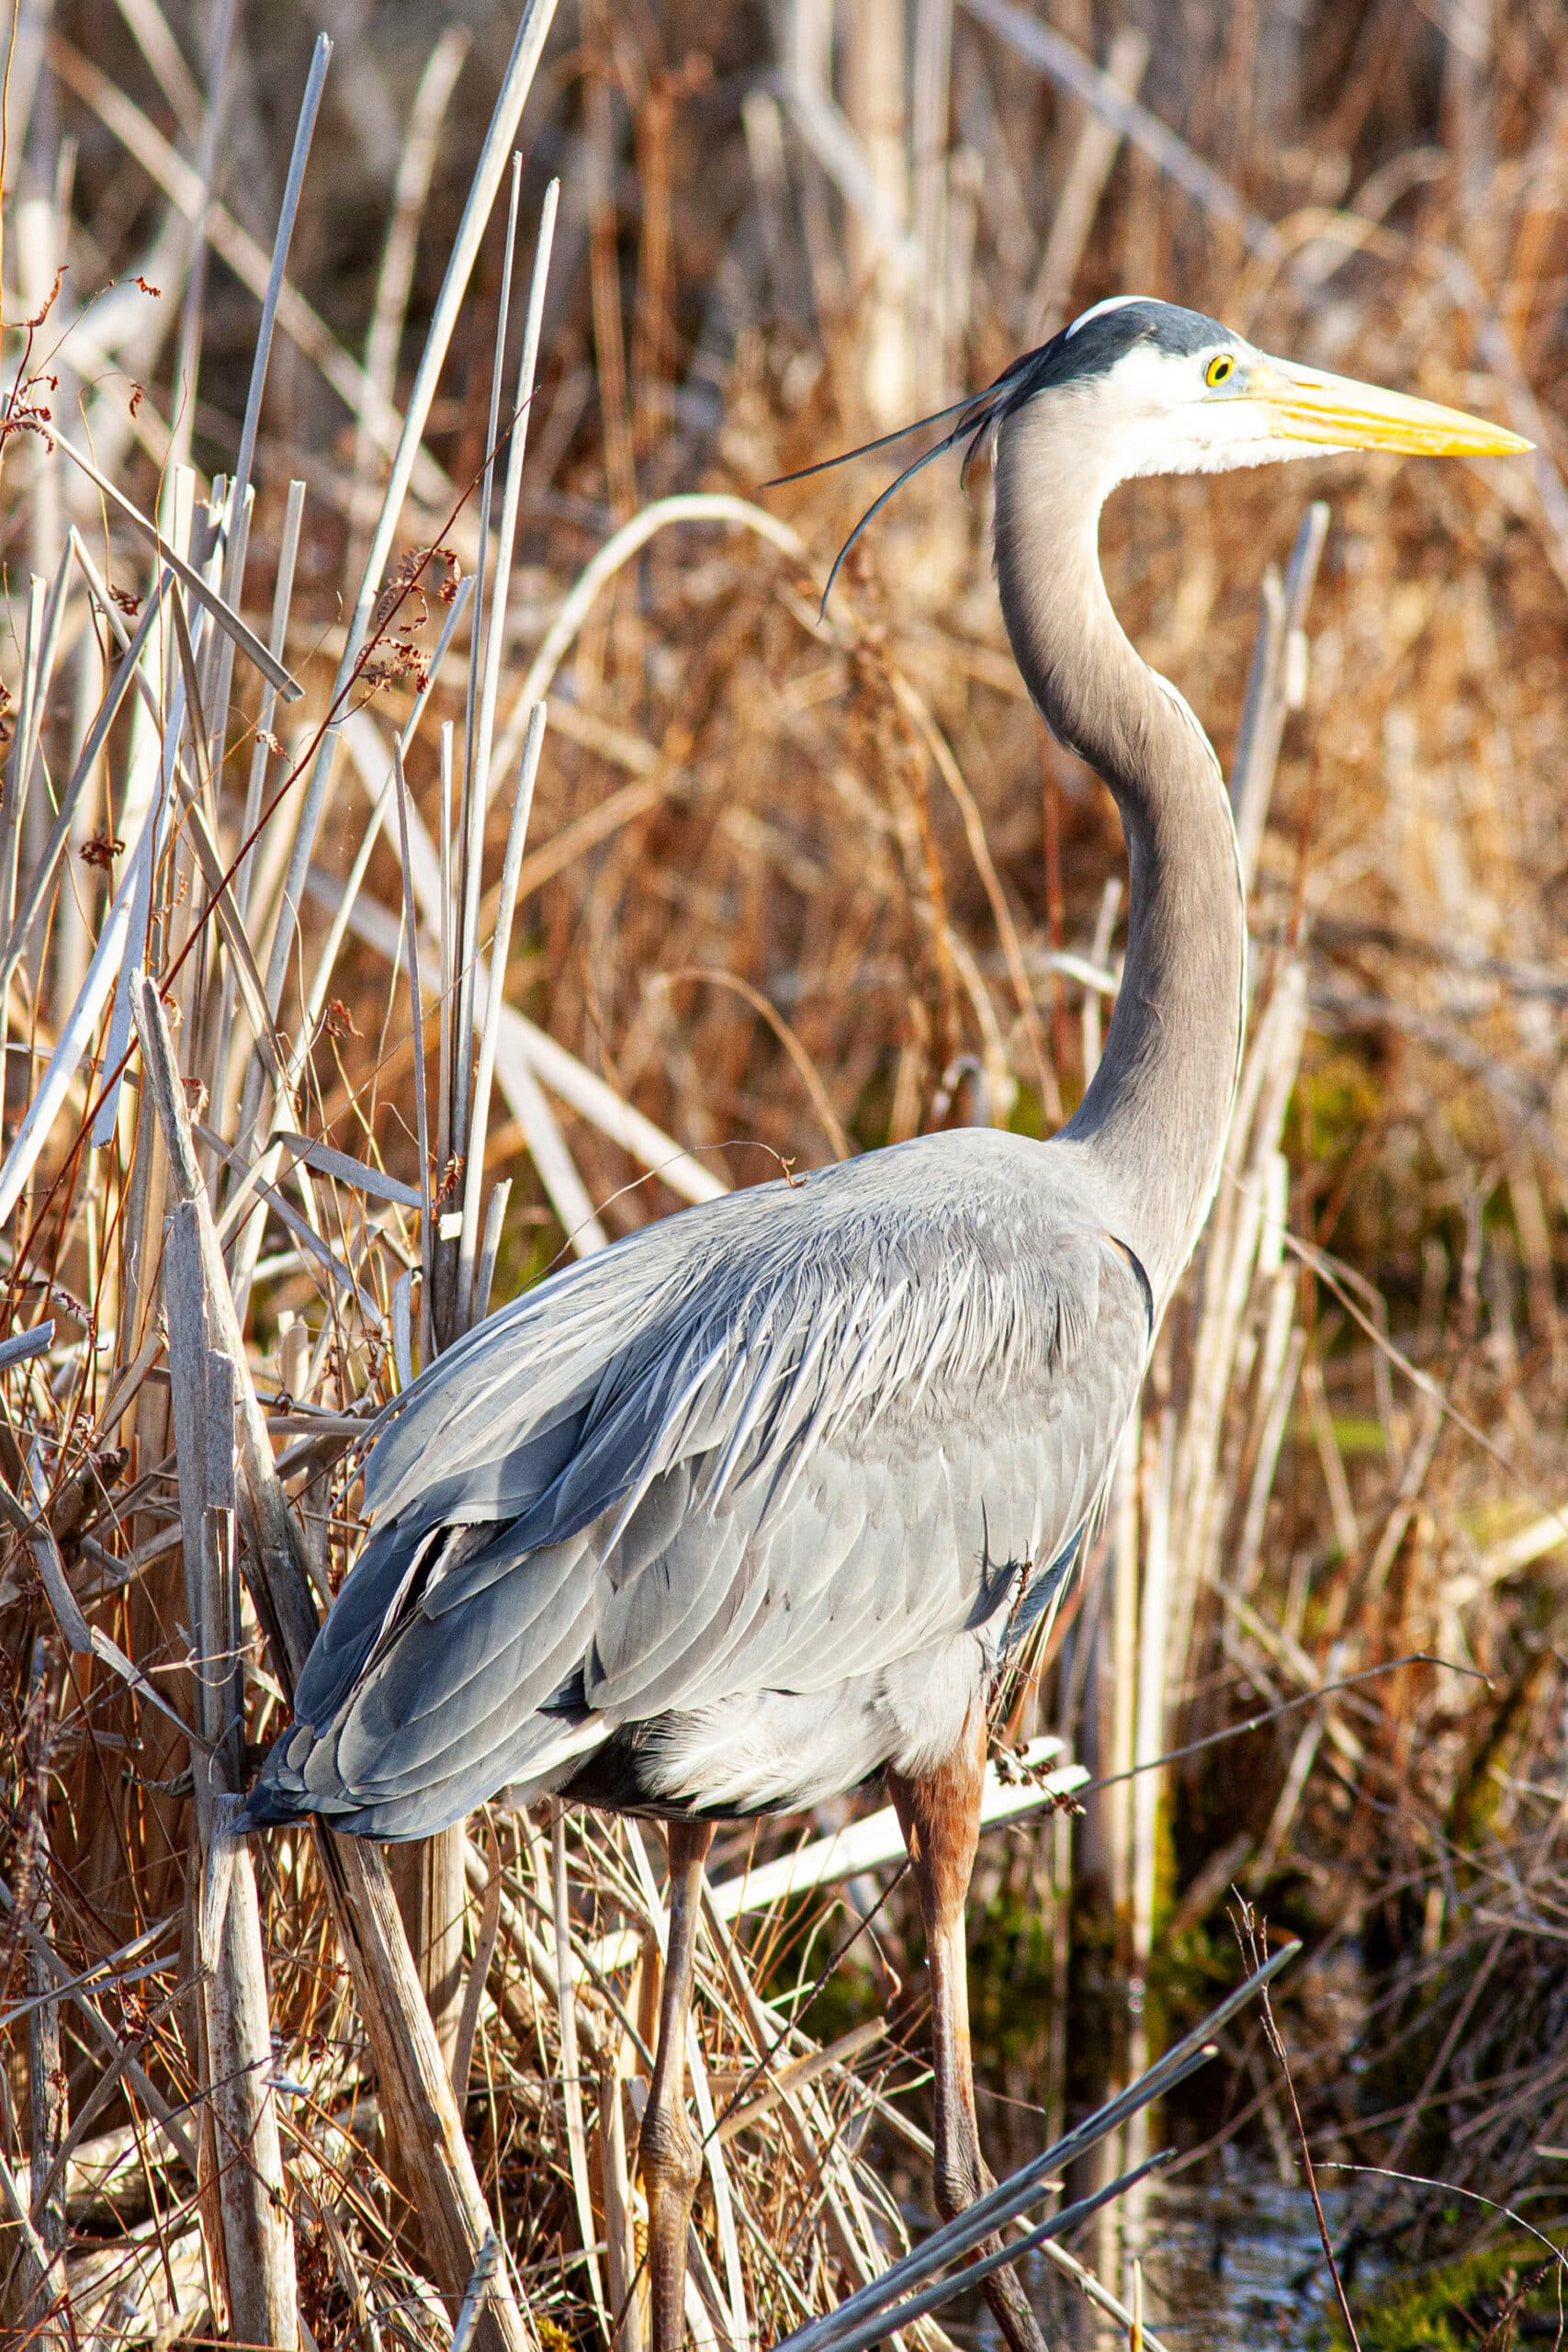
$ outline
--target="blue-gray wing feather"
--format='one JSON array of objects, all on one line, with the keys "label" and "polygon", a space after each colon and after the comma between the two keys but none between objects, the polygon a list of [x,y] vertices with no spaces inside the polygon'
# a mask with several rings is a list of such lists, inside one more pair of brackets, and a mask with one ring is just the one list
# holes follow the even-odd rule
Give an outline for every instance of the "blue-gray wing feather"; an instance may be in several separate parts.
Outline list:
[{"label": "blue-gray wing feather", "polygon": [[391,1408],[368,1456],[365,1491],[374,1529],[323,1627],[297,1690],[296,1724],[270,1755],[251,1817],[316,1808],[382,1835],[420,1834],[509,1783],[530,1782],[619,1730],[768,1694],[830,1698],[974,1633],[994,1639],[1043,1607],[1104,1484],[1152,1338],[1148,1285],[1068,1149],[969,1129],[691,1210],[560,1274],[470,1334]]}]

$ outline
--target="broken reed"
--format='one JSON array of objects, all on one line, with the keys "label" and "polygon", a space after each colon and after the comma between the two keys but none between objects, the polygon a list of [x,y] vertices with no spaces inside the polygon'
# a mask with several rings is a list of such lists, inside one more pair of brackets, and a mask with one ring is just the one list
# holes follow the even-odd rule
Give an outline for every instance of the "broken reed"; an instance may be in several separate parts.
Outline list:
[{"label": "broken reed", "polygon": [[[892,64],[904,12],[797,6],[731,150],[750,189],[704,332],[722,334],[722,403],[673,397],[685,254],[705,196],[678,91],[644,75],[631,167],[643,201],[629,337],[618,310],[615,107],[584,113],[591,235],[538,338],[547,394],[537,419],[513,368],[532,310],[509,274],[532,265],[543,179],[508,177],[513,124],[549,11],[534,10],[438,282],[420,293],[427,339],[396,407],[422,209],[453,160],[441,120],[463,89],[450,37],[430,55],[412,103],[362,365],[303,300],[284,265],[301,205],[331,234],[310,143],[327,57],[306,74],[271,250],[206,185],[221,159],[222,17],[194,78],[152,44],[184,153],[60,31],[46,68],[167,205],[147,253],[93,209],[107,182],[47,171],[14,209],[16,283],[42,322],[21,359],[3,450],[37,583],[17,600],[4,875],[12,1866],[5,1871],[14,2123],[2,2120],[24,2251],[8,2278],[31,2313],[61,2262],[101,2311],[136,2278],[132,2329],[260,2292],[287,2267],[190,2116],[245,1970],[214,1843],[235,1685],[185,1661],[231,1637],[233,1557],[272,1546],[269,1647],[245,1621],[244,1739],[279,1722],[298,1644],[355,1540],[344,1462],[367,1411],[491,1294],[628,1222],[848,1144],[964,1114],[1036,1118],[1081,1085],[1115,977],[1117,851],[1099,798],[1040,751],[996,633],[978,535],[945,484],[887,517],[826,628],[810,593],[859,484],[808,492],[790,526],[729,491],[978,381],[1069,302],[1154,283],[1302,348],[1326,294],[1346,323],[1334,364],[1406,379],[1407,311],[1473,326],[1499,382],[1463,394],[1516,415],[1528,390],[1450,254],[1476,209],[1513,225],[1501,314],[1551,352],[1541,209],[1559,135],[1473,78],[1450,127],[1489,107],[1517,169],[1466,194],[1457,164],[1426,183],[1421,247],[1328,224],[1288,266],[1204,157],[1202,135],[1151,171],[1145,126],[1013,12],[919,10],[907,84]],[[1562,650],[1551,484],[1506,538],[1484,492],[1336,483],[1348,556],[1318,585],[1303,665],[1312,552],[1253,630],[1258,544],[1282,548],[1277,483],[1143,492],[1107,524],[1118,598],[1150,657],[1187,685],[1233,761],[1249,857],[1286,714],[1275,830],[1262,842],[1244,1115],[1191,1289],[1171,1319],[1094,1581],[1013,1730],[1058,1724],[1102,1776],[1414,1647],[1469,1645],[1526,1690],[1492,1747],[1457,1699],[1421,1671],[1304,1707],[1250,1746],[1258,1770],[1145,1771],[1093,1795],[1073,1849],[1092,1916],[1108,1909],[1128,1965],[1211,1916],[1230,1878],[1312,1889],[1340,1930],[1378,1912],[1391,1870],[1421,1908],[1419,1990],[1456,1934],[1450,2017],[1471,2015],[1471,1898],[1444,1843],[1474,1814],[1474,1774],[1551,1771],[1552,1690],[1517,1645],[1561,1529],[1551,1510],[1560,1213],[1540,1008],[1556,1001],[1538,876],[1558,865],[1552,694],[1532,664]],[[488,1827],[397,1866],[434,2039],[374,1860],[264,1861],[257,1901],[300,2291],[317,2319],[441,2342],[493,2218],[531,2307],[577,2325],[626,2306],[637,2231],[627,2154],[656,1977],[655,1862],[598,1826]],[[694,2328],[791,2325],[876,2268],[897,2238],[881,2182],[907,2157],[908,2109],[882,2105],[887,2047],[845,2041],[778,2138],[719,2129]],[[793,1969],[801,1920],[749,1928],[749,1973],[716,1941],[705,1978],[708,2071],[744,2082],[777,2039],[760,1989]],[[209,241],[262,307],[221,478],[185,466],[209,371]],[[75,279],[48,311],[64,201],[122,281],[75,332],[102,334],[122,377],[53,351]],[[280,333],[347,407],[353,447],[284,489],[282,444],[313,430],[296,387],[276,408]],[[449,445],[433,428],[444,361],[465,306],[494,306],[481,392]],[[128,943],[144,940],[173,1029],[175,1080],[152,1114]],[[1065,92],[1037,221],[1010,197],[1042,70]],[[600,1984],[561,1966],[566,1927],[588,1947],[635,1921],[640,1957]],[[1043,1851],[988,1845],[979,1881],[1046,1905]],[[1511,1462],[1464,1446],[1443,1412],[1506,1413]],[[176,1440],[220,1421],[231,1383],[238,1464]],[[444,2069],[461,2060],[477,2165],[460,2156]],[[551,698],[532,813],[521,786],[530,712]],[[298,712],[217,606],[308,686]],[[1534,1833],[1529,1797],[1503,1785],[1495,1819]],[[1147,70],[1128,42],[1110,61],[1123,96]]]}]

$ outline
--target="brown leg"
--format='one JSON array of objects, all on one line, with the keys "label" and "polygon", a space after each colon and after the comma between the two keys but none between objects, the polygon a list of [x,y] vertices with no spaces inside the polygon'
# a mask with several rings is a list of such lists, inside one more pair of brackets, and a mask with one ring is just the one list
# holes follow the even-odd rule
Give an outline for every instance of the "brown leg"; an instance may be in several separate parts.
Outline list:
[{"label": "brown leg", "polygon": [[688,2227],[702,2163],[701,2151],[686,2117],[684,2100],[686,2037],[694,1977],[696,1917],[702,1868],[714,1834],[708,1824],[671,1823],[668,1832],[671,1912],[657,2050],[651,2084],[639,2137],[639,2166],[648,2200],[653,2352],[679,2352],[684,2339],[684,2291]]},{"label": "brown leg", "polygon": [[[978,1835],[985,1746],[985,1713],[976,1707],[957,1752],[933,1771],[911,1780],[889,1773],[889,1786],[911,1859],[926,1930],[932,2001],[931,2022],[935,2120],[934,2195],[942,2217],[950,2220],[994,2185],[980,2151],[974,2097],[967,1992],[964,1908]],[[1045,2346],[1013,2267],[1004,2267],[985,2281],[983,2290],[1011,2352],[1045,2352]]]}]

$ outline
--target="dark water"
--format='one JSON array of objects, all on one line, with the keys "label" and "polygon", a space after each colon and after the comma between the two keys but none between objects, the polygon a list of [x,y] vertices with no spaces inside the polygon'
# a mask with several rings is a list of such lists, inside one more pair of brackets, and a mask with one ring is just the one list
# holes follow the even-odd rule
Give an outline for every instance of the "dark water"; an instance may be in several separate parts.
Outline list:
[{"label": "dark water", "polygon": [[[1125,2210],[1094,2224],[1073,2245],[1077,2259],[1130,2305],[1134,2256],[1142,2262],[1145,2324],[1170,2352],[1314,2352],[1328,2340],[1318,2236],[1310,2199],[1299,2187],[1280,2182],[1266,2154],[1232,2151],[1212,2166],[1208,2178],[1152,2185]],[[1127,2333],[1116,2321],[1097,2313],[1072,2282],[1037,2261],[1024,2275],[1053,2352],[1125,2352]],[[973,2331],[983,2343],[1000,2342],[983,2321]],[[1325,2196],[1331,2230],[1337,2199]]]},{"label": "dark water", "polygon": [[[1077,2258],[1131,2305],[1133,2254],[1142,2261],[1145,2327],[1170,2352],[1317,2352],[1330,2341],[1318,2237],[1310,2199],[1303,2190],[1258,2173],[1245,2160],[1226,2166],[1228,2177],[1200,2184],[1186,2180],[1151,2188],[1143,2209],[1075,2242]],[[1052,2352],[1125,2352],[1128,2333],[1114,2318],[1097,2312],[1075,2284],[1036,2259],[1023,2275]],[[995,2348],[1001,2339],[985,2312],[955,2303],[943,2317],[956,2337]],[[1334,2200],[1325,2198],[1332,2229]]]},{"label": "dark water", "polygon": [[[1288,2151],[1278,2152],[1256,2125],[1173,2178],[1145,2180],[1089,2221],[1070,2242],[1071,2253],[1128,2307],[1132,2305],[1134,2260],[1141,2266],[1144,2323],[1167,2352],[1317,2352],[1327,2344],[1330,2287],[1311,2199]],[[1001,2109],[989,2099],[997,2170],[1010,2170],[1060,2130],[1123,2088],[1157,2056],[1140,2016],[1116,2035],[1116,2053],[1068,2047],[1064,2062],[1072,2086],[1066,2116],[1041,2064],[1044,2037],[1030,2056],[977,2052],[977,2077],[1010,2093],[1011,2135],[1000,2136]],[[1132,2170],[1156,2150],[1199,2146],[1211,2140],[1230,2102],[1218,2067],[1199,2076],[1170,2102],[1143,2111],[1069,2175],[1063,2201],[1079,2200]],[[1111,2316],[1097,2312],[1076,2284],[1038,2258],[1022,2274],[1053,2352],[1125,2352],[1128,2330]],[[1365,2003],[1355,1962],[1348,1957],[1333,1969],[1319,1972],[1313,1988],[1314,2022],[1347,2047]],[[1347,2193],[1320,2173],[1320,2188],[1331,2236],[1342,2236],[1349,2220]],[[997,2339],[982,2309],[953,2306],[955,2332],[990,2346]],[[1359,2281],[1363,2291],[1376,2283],[1364,2265]]]},{"label": "dark water", "polygon": [[[1259,2352],[1272,2345],[1301,2352],[1325,2336],[1324,2275],[1318,2235],[1310,2199],[1297,2185],[1284,2185],[1257,2151],[1247,2150],[1214,2166],[1216,2177],[1205,2184],[1178,2181],[1151,2188],[1141,2231],[1146,2319],[1171,2352],[1204,2345],[1216,2352]],[[1335,2200],[1325,2199],[1332,2231]]]}]

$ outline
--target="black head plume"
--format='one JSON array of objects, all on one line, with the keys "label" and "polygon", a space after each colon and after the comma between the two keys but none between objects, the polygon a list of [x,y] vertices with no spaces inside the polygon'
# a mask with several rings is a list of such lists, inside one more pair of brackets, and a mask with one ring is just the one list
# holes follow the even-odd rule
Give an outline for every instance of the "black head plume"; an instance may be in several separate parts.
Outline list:
[{"label": "black head plume", "polygon": [[1198,350],[1224,334],[1219,322],[1151,299],[1135,298],[1091,309],[1043,345],[1015,359],[985,390],[867,443],[763,484],[765,489],[802,481],[899,442],[935,424],[955,418],[949,431],[903,469],[863,514],[834,559],[821,596],[820,613],[824,615],[840,570],[863,532],[900,489],[935,459],[963,444],[961,482],[984,435],[1044,390],[1103,375],[1136,344],[1154,341],[1175,351]]},{"label": "black head plume", "polygon": [[1032,353],[1012,363],[983,393],[966,398],[872,441],[766,482],[761,487],[772,488],[807,479],[891,446],[951,417],[958,419],[950,431],[899,472],[860,517],[835,557],[822,593],[818,615],[824,616],[840,571],[862,534],[901,487],[936,459],[964,442],[964,473],[982,435],[1016,401],[1018,382],[1032,362],[1043,356],[1043,351]]}]

